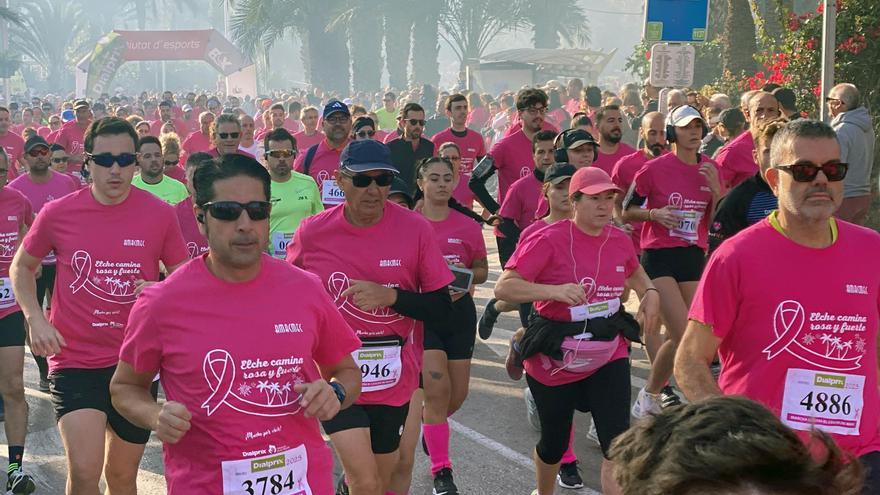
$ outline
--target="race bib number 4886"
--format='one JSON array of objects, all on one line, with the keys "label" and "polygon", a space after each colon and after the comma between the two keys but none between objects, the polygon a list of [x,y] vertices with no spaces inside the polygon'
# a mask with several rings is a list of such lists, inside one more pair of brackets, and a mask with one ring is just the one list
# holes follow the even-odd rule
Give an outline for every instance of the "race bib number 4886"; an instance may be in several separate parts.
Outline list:
[{"label": "race bib number 4886", "polygon": [[825,432],[843,435],[858,435],[863,407],[864,376],[839,373],[823,372],[793,368],[787,372],[781,415],[782,422],[792,428],[800,430],[809,430],[814,427]]}]

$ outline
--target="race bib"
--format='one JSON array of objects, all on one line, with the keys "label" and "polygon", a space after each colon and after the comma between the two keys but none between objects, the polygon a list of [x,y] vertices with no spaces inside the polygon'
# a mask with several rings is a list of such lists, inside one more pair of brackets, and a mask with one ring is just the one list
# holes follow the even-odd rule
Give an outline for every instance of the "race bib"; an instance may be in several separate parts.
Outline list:
[{"label": "race bib", "polygon": [[307,479],[308,463],[305,445],[300,446],[283,452],[262,457],[221,462],[224,494],[274,495],[312,495]]},{"label": "race bib", "polygon": [[698,239],[697,231],[704,212],[693,210],[672,210],[673,213],[679,217],[679,223],[677,227],[670,230],[670,236],[680,238],[692,243],[696,243]]},{"label": "race bib", "polygon": [[42,263],[45,264],[56,264],[57,260],[56,256],[54,252],[55,251],[50,251],[48,255],[43,258]]},{"label": "race bib", "polygon": [[330,204],[334,205],[343,203],[345,198],[342,190],[338,186],[337,182],[333,179],[325,179],[322,183],[322,202],[325,204]]},{"label": "race bib", "polygon": [[285,259],[287,246],[292,239],[293,233],[272,232],[270,243],[271,243],[270,250],[273,257],[280,259]]},{"label": "race bib", "polygon": [[864,376],[793,368],[787,371],[781,414],[781,421],[793,429],[802,430],[809,430],[814,427],[825,432],[843,435],[858,435],[863,407]]},{"label": "race bib", "polygon": [[585,305],[570,307],[570,314],[572,322],[583,321],[600,317],[607,317],[617,312],[620,306],[620,300],[616,298]]},{"label": "race bib", "polygon": [[351,354],[362,372],[362,392],[373,392],[391,388],[397,384],[400,378],[402,370],[401,352],[402,347],[399,341],[394,339],[362,342],[362,347]]},{"label": "race bib", "polygon": [[2,277],[0,280],[0,308],[6,308],[14,305],[16,301],[12,286],[11,279],[8,277]]}]

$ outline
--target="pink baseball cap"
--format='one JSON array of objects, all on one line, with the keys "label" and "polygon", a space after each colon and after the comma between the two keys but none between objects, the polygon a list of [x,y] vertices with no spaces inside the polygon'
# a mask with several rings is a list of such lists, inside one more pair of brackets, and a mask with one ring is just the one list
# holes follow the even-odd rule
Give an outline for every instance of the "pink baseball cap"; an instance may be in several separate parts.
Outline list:
[{"label": "pink baseball cap", "polygon": [[569,195],[578,192],[588,195],[593,195],[612,190],[616,192],[624,192],[613,183],[609,175],[603,170],[594,166],[590,166],[578,169],[572,177],[569,188]]}]

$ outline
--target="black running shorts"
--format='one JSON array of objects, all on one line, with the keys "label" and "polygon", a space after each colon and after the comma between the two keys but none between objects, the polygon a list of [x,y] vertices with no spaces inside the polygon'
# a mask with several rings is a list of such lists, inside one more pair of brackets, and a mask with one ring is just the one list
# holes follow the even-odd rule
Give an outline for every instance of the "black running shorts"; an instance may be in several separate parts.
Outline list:
[{"label": "black running shorts", "polygon": [[453,303],[453,310],[447,322],[441,325],[426,322],[424,326],[424,350],[440,350],[445,351],[449,360],[463,360],[472,358],[476,334],[477,316],[474,302],[470,294],[465,294],[463,297]]},{"label": "black running shorts", "polygon": [[[82,409],[94,409],[106,413],[108,424],[119,437],[128,442],[136,444],[146,444],[150,436],[150,430],[139,428],[128,421],[112,406],[109,386],[116,366],[107,368],[91,369],[72,368],[55,370],[49,374],[50,384],[50,391],[56,414],[56,419],[60,420],[64,415]],[[155,400],[158,394],[158,382],[153,382],[150,391]]]},{"label": "black running shorts", "polygon": [[699,246],[680,247],[644,250],[641,259],[641,263],[650,279],[654,280],[663,277],[672,277],[678,282],[695,282],[700,280],[706,261],[705,252]]},{"label": "black running shorts", "polygon": [[395,452],[399,447],[401,437],[409,408],[409,401],[401,406],[375,405],[353,405],[339,412],[335,417],[330,420],[321,422],[324,430],[328,435],[355,428],[368,428],[370,432],[372,452],[376,454],[386,454]]},{"label": "black running shorts", "polygon": [[16,347],[25,345],[26,335],[23,313],[19,310],[0,319],[0,347]]}]

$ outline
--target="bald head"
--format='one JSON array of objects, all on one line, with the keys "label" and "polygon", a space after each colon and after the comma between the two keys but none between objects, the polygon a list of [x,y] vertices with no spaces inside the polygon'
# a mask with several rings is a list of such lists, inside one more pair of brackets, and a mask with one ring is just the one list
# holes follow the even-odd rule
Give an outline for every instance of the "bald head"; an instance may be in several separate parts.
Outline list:
[{"label": "bald head", "polygon": [[757,129],[762,123],[776,119],[781,115],[780,107],[777,99],[770,93],[762,91],[756,91],[749,100],[749,107],[748,118],[751,129]]},{"label": "bald head", "polygon": [[664,115],[657,111],[653,111],[648,113],[644,115],[641,121],[641,128],[644,132],[650,129],[655,126],[658,121],[665,125],[665,119]]},{"label": "bald head", "polygon": [[644,143],[644,151],[654,157],[660,156],[664,150],[667,144],[666,139],[665,118],[660,112],[648,112],[642,119],[641,124],[641,136]]},{"label": "bald head", "polygon": [[841,83],[832,88],[828,95],[829,98],[837,99],[841,101],[845,107],[845,111],[849,111],[858,108],[861,104],[860,92],[855,85],[848,83]]}]

